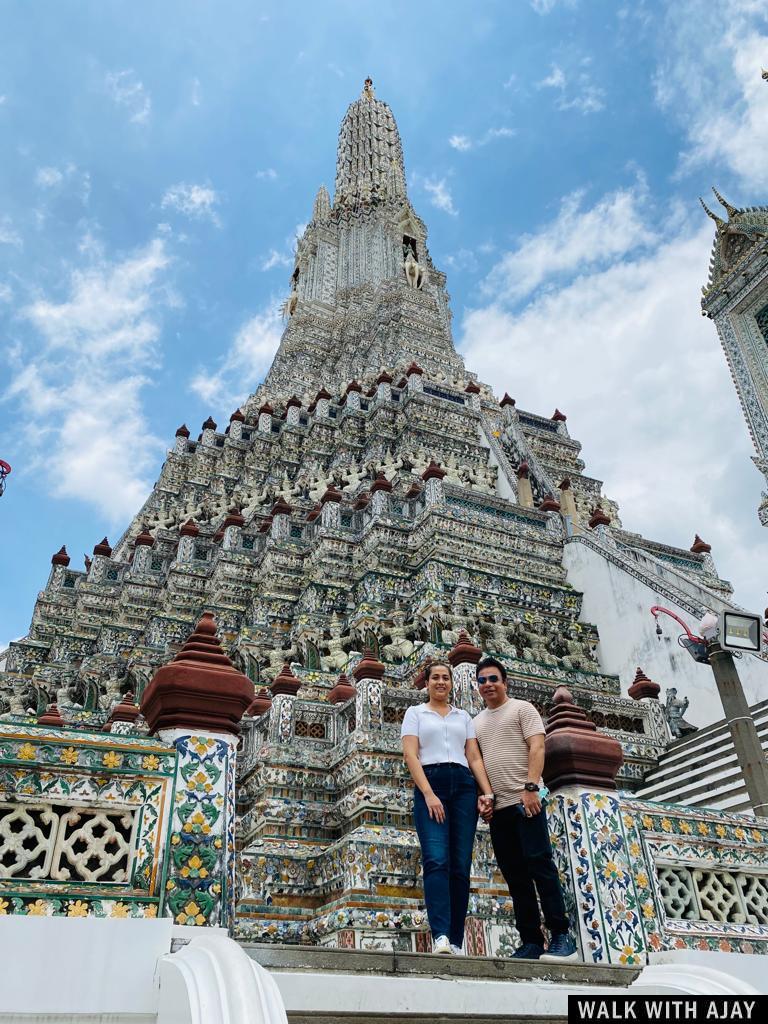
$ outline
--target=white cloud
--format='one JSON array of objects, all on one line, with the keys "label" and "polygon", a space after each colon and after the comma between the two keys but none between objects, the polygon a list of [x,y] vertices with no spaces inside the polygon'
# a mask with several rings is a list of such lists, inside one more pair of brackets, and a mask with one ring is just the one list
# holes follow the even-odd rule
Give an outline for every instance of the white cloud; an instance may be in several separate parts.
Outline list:
[{"label": "white cloud", "polygon": [[419,185],[428,194],[431,205],[453,216],[457,216],[459,211],[455,207],[452,195],[447,182],[446,178],[424,177],[414,174],[413,179],[415,184]]},{"label": "white cloud", "polygon": [[289,251],[285,251],[281,252],[273,248],[262,261],[261,266],[261,271],[268,271],[277,267],[291,267],[294,262],[294,255]]},{"label": "white cloud", "polygon": [[22,241],[21,237],[13,227],[11,220],[7,215],[0,218],[0,244],[12,245],[18,247],[22,247]]},{"label": "white cloud", "polygon": [[564,88],[566,81],[565,75],[562,69],[558,65],[553,64],[549,75],[543,79],[538,84],[538,88],[553,88],[560,89]]},{"label": "white cloud", "polygon": [[271,248],[268,253],[262,260],[259,268],[263,271],[268,271],[278,267],[288,268],[294,266],[297,241],[302,237],[307,227],[307,223],[298,223],[295,228],[293,234],[287,236],[282,249]]},{"label": "white cloud", "polygon": [[2,94],[1,96],[0,94],[0,105],[2,105],[6,102],[7,98],[6,94]]},{"label": "white cloud", "polygon": [[134,513],[151,486],[150,472],[156,452],[162,450],[161,444],[149,434],[140,396],[148,381],[146,373],[154,365],[156,344],[160,335],[160,310],[168,303],[162,280],[170,262],[163,240],[156,239],[139,252],[110,263],[102,259],[71,273],[68,296],[63,302],[42,297],[21,311],[21,317],[36,329],[33,338],[9,353],[10,375],[4,399],[18,404],[35,429],[26,434],[27,463],[47,479],[53,495],[89,501],[114,522]]},{"label": "white cloud", "polygon": [[192,81],[190,96],[190,101],[193,106],[200,106],[202,97],[201,88],[201,84],[198,78],[196,76]]},{"label": "white cloud", "polygon": [[344,78],[344,71],[336,64],[330,61],[327,65],[328,69],[339,78]]},{"label": "white cloud", "polygon": [[64,176],[58,168],[54,167],[40,167],[36,173],[35,180],[37,185],[44,188],[51,188],[61,183]]},{"label": "white cloud", "polygon": [[211,406],[219,407],[227,404],[233,407],[241,403],[260,381],[268,370],[279,344],[283,329],[283,324],[278,303],[274,303],[244,323],[236,335],[230,348],[217,370],[213,372],[208,369],[200,370],[190,382],[190,389]]},{"label": "white cloud", "polygon": [[462,152],[468,151],[474,148],[482,147],[493,141],[502,138],[509,138],[514,137],[516,133],[514,129],[502,126],[497,128],[490,128],[481,136],[475,140],[465,135],[456,134],[450,137],[448,141],[450,146],[455,149]]},{"label": "white cloud", "polygon": [[584,208],[584,194],[579,191],[563,198],[557,217],[534,234],[524,235],[514,250],[507,252],[496,265],[483,286],[484,293],[511,302],[517,301],[534,291],[544,282],[564,275],[581,273],[651,243],[655,235],[646,225],[646,191],[642,178],[635,186],[607,194],[591,207]]},{"label": "white cloud", "polygon": [[151,112],[151,96],[131,69],[108,73],[105,78],[105,86],[107,93],[117,105],[125,108],[128,114],[130,123],[143,124],[148,122]]},{"label": "white cloud", "polygon": [[[62,168],[54,166],[46,166],[38,168],[35,177],[35,183],[43,190],[55,190],[62,186],[74,186],[79,189],[79,197],[83,204],[87,205],[90,199],[91,185],[90,173],[86,171],[80,171],[76,165],[70,162]],[[39,211],[41,216],[45,217],[44,211]]]},{"label": "white cloud", "polygon": [[161,207],[174,209],[193,219],[208,219],[217,226],[222,226],[214,208],[219,204],[220,199],[215,190],[208,185],[178,183],[167,190],[162,198]]},{"label": "white cloud", "polygon": [[763,193],[768,187],[768,85],[761,79],[761,67],[765,66],[768,53],[768,33],[765,28],[765,5],[751,0],[727,0],[722,4],[710,4],[702,0],[677,0],[669,5],[660,41],[661,57],[655,80],[657,101],[683,128],[688,144],[681,154],[681,171],[686,172],[702,165],[720,164],[737,175],[748,189]]},{"label": "white cloud", "polygon": [[[469,311],[463,319],[460,346],[468,364],[501,395],[505,390],[518,399],[519,407],[548,415],[556,405],[568,415],[568,427],[583,445],[588,474],[605,480],[605,493],[618,501],[625,526],[660,541],[688,548],[696,531],[712,544],[719,570],[736,585],[736,599],[762,609],[768,541],[755,516],[761,481],[751,462],[750,442],[713,324],[699,315],[698,302],[712,240],[710,225],[681,221],[651,242],[638,222],[643,210],[641,196],[622,198],[615,192],[578,215],[588,220],[605,210],[624,237],[607,266],[574,259],[579,246],[572,241],[566,279],[534,294],[529,304],[515,311],[501,294],[487,306]],[[502,259],[489,280],[510,282],[513,301],[525,291],[510,278],[510,266],[524,270],[519,249]],[[551,224],[523,244],[529,253],[551,252],[554,238]],[[532,273],[526,289],[547,275],[542,268]]]},{"label": "white cloud", "polygon": [[270,180],[275,180],[278,176],[277,171],[273,168],[269,167],[256,172],[255,178],[261,180],[267,179]]},{"label": "white cloud", "polygon": [[0,303],[11,304],[13,297],[13,291],[8,283],[0,282]]},{"label": "white cloud", "polygon": [[584,58],[579,63],[579,70],[573,75],[568,76],[558,64],[552,64],[550,74],[536,84],[538,89],[555,89],[558,95],[555,105],[558,110],[575,110],[583,115],[600,112],[605,106],[605,94],[603,89],[593,83],[586,69],[591,62],[591,58]]},{"label": "white cloud", "polygon": [[566,7],[574,7],[576,4],[576,0],[529,0],[531,6],[535,12],[541,15],[546,15],[552,12],[553,9],[560,4]]}]

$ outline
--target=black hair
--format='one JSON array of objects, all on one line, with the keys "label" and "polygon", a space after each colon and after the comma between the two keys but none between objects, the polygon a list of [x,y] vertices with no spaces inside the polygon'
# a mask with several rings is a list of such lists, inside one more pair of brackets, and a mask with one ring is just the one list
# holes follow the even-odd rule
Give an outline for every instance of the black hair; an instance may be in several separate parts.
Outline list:
[{"label": "black hair", "polygon": [[505,666],[498,660],[492,657],[486,657],[479,662],[476,666],[476,676],[480,673],[482,669],[493,667],[498,669],[501,675],[502,681],[506,682],[507,672]]}]

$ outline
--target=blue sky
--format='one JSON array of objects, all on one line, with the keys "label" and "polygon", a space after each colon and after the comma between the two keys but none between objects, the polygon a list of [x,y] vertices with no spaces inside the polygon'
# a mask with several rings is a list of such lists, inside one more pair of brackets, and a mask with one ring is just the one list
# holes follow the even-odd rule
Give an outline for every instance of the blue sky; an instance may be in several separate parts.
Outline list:
[{"label": "blue sky", "polygon": [[194,432],[209,414],[223,424],[268,368],[282,328],[275,309],[286,295],[293,239],[321,182],[333,189],[337,127],[368,73],[394,112],[402,134],[411,201],[429,226],[432,257],[449,275],[456,340],[470,368],[535,412],[564,411],[591,473],[620,504],[625,527],[686,548],[699,531],[744,605],[764,607],[768,539],[756,520],[761,482],[714,328],[698,311],[713,233],[696,200],[714,182],[736,205],[768,202],[768,86],[759,77],[768,55],[764,5],[750,0],[615,3],[559,0],[394,3],[96,2],[0,2],[0,455],[15,467],[0,507],[4,543],[0,555],[0,642],[24,634],[53,552],[65,542],[76,566],[106,532],[114,541],[155,480],[176,427],[184,420]]}]

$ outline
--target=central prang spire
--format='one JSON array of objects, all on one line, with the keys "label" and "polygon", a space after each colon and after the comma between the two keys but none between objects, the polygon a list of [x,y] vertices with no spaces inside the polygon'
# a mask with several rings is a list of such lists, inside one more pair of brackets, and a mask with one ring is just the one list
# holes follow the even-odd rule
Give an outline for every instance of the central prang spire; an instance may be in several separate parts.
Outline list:
[{"label": "central prang spire", "polygon": [[349,106],[340,129],[337,152],[336,178],[334,202],[336,206],[352,205],[376,198],[405,199],[406,195],[402,146],[396,122],[389,106],[375,97],[372,80],[369,76],[365,81],[361,96]]},{"label": "central prang spire", "polygon": [[335,395],[349,384],[374,386],[382,371],[398,379],[413,362],[438,381],[464,380],[464,363],[453,347],[445,276],[433,263],[427,247],[427,227],[412,208],[406,192],[401,137],[389,106],[374,96],[372,79],[367,78],[360,97],[348,107],[339,132],[335,197],[332,205],[326,188],[321,185],[313,205],[312,218],[297,244],[289,292],[283,307],[288,321],[272,366],[260,390],[249,399],[248,410],[297,398],[312,402],[320,387]]}]

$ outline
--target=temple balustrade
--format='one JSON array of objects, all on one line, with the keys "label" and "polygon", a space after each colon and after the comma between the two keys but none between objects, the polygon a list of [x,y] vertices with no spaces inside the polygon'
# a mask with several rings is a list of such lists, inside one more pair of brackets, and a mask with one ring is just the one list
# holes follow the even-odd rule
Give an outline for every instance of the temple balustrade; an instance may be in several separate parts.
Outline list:
[{"label": "temple balustrade", "polygon": [[175,748],[155,738],[82,729],[0,722],[0,913],[69,916],[154,917],[161,913],[169,848],[169,824],[177,762]]}]

